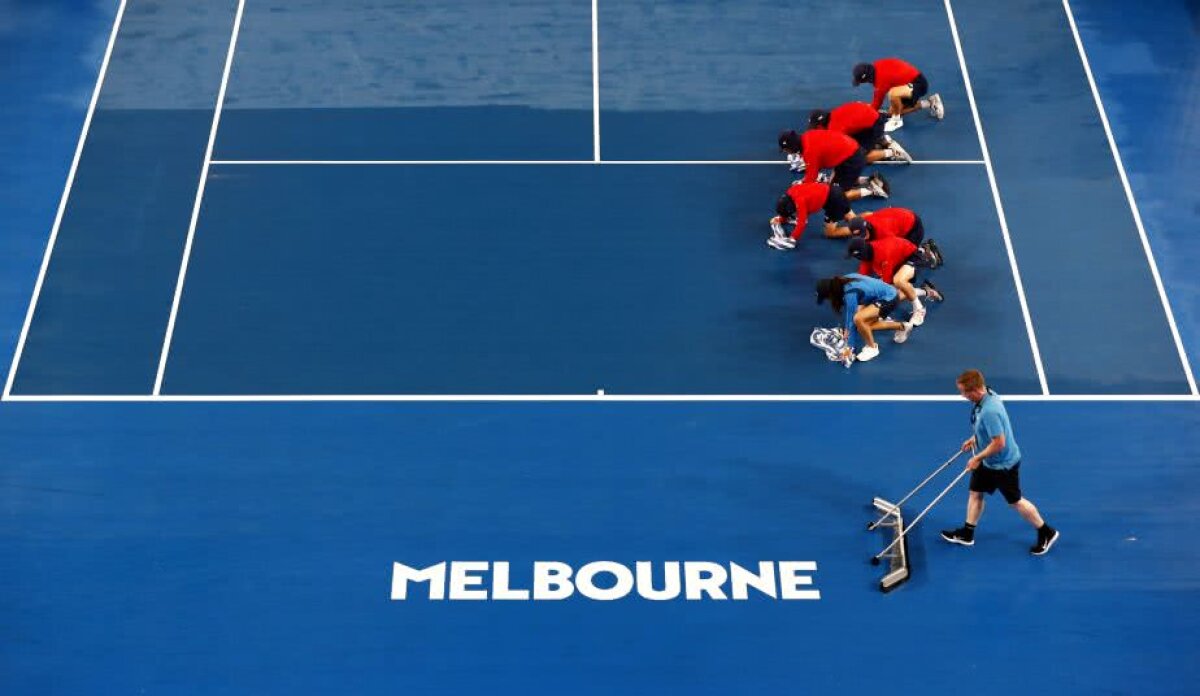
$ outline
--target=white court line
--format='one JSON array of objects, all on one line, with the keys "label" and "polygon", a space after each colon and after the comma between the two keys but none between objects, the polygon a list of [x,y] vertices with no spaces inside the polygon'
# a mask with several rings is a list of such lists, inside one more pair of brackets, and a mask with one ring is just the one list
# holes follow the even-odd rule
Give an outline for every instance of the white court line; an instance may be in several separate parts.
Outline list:
[{"label": "white court line", "polygon": [[595,162],[601,162],[600,135],[600,107],[599,84],[600,77],[599,68],[598,12],[597,4],[598,0],[592,0],[592,33],[591,37],[592,41],[593,103],[593,127],[594,153],[593,158]]},{"label": "white court line", "polygon": [[1177,350],[1191,393],[1197,396],[1197,384],[1191,368],[1161,276],[1144,227],[1139,208],[1137,204],[1103,104],[1068,0],[1063,0],[1063,5],[1100,117],[1134,220]]},{"label": "white court line", "polygon": [[[450,402],[640,402],[680,403],[693,402],[848,402],[963,402],[962,397],[955,394],[909,395],[806,395],[767,394],[763,395],[696,395],[614,394],[589,394],[512,395],[498,394],[454,395],[328,394],[306,395],[13,395],[7,401],[46,403],[234,403],[414,402],[419,403]],[[1013,402],[1200,402],[1200,396],[1188,394],[1133,394],[1127,395],[1047,394],[1001,394],[1003,400]]]},{"label": "white court line", "polygon": [[[346,166],[380,166],[403,165],[425,166],[458,165],[608,165],[627,166],[650,165],[786,165],[784,160],[597,160],[385,160],[212,160],[211,165],[248,166],[261,165]],[[916,165],[984,165],[985,160],[918,160],[910,163]],[[876,162],[882,165],[904,165],[909,163],[897,162]]]},{"label": "white court line", "polygon": [[159,395],[161,390],[180,303],[182,291],[184,286],[197,225],[212,158],[213,151],[232,65],[244,9],[244,0],[239,0],[215,108],[198,187],[189,224],[185,246],[178,276],[171,309],[162,347],[153,391],[153,395]]},{"label": "white court line", "polygon": [[950,0],[944,0],[944,5],[947,13],[971,111],[973,116],[989,182],[1000,223],[1002,234],[1027,331],[1029,341],[1043,395],[1049,395],[1049,391],[1041,356],[1017,263],[997,183],[973,90]]},{"label": "white court line", "polygon": [[121,0],[114,21],[88,108],[56,214],[30,301],[1,397],[6,399],[10,396],[16,373],[20,362],[51,258],[74,181],[83,150],[105,78],[115,43],[126,7],[126,0]]}]

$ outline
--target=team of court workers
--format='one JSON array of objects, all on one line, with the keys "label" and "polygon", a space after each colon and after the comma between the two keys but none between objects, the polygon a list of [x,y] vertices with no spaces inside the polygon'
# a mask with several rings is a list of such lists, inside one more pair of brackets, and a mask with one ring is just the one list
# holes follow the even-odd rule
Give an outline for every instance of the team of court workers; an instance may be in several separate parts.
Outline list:
[{"label": "team of court workers", "polygon": [[[853,66],[852,85],[871,84],[875,88],[871,103],[849,102],[828,110],[812,110],[806,131],[787,130],[779,135],[778,146],[786,156],[793,182],[776,204],[776,215],[770,221],[772,232],[767,245],[779,250],[795,249],[811,216],[821,210],[824,214],[824,237],[848,241],[847,257],[859,261],[857,272],[820,279],[816,288],[818,304],[828,299],[835,313],[840,316],[848,351],[859,361],[868,361],[880,355],[874,333],[891,330],[894,342],[903,344],[926,317],[926,302],[940,302],[944,297],[929,280],[914,285],[918,267],[936,267],[941,264],[940,252],[933,240],[926,240],[922,221],[914,211],[897,206],[856,214],[851,203],[866,198],[888,199],[892,194],[889,182],[877,172],[864,177],[866,166],[882,161],[913,163],[910,153],[890,134],[903,127],[905,115],[921,110],[940,121],[945,115],[940,95],[928,95],[928,80],[917,68],[899,58],[886,58],[871,62]],[[905,322],[892,318],[901,300],[911,304],[911,314]],[[794,226],[788,233],[785,223]]]}]

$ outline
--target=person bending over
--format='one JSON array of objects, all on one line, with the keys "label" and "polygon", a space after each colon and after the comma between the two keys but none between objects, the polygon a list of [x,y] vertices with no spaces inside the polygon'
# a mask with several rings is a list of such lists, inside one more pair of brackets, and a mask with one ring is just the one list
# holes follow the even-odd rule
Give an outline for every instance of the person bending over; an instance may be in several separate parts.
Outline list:
[{"label": "person bending over", "polygon": [[[869,241],[861,237],[853,238],[848,247],[847,255],[860,261],[858,273],[865,275],[873,275],[895,287],[902,297],[912,304],[911,320],[914,326],[922,326],[926,317],[927,309],[920,298],[925,297],[932,301],[942,301],[942,294],[926,282],[919,288],[913,286],[919,256],[917,245],[902,237],[890,237]],[[893,338],[899,343],[907,339],[907,335],[898,334]]]},{"label": "person bending over", "polygon": [[885,132],[891,132],[903,126],[903,115],[918,110],[927,109],[934,118],[940,120],[944,117],[944,107],[940,95],[934,94],[926,98],[929,87],[926,77],[914,66],[898,58],[884,58],[871,63],[859,63],[852,68],[853,86],[869,83],[875,87],[871,107],[879,111],[886,98],[889,118],[885,126]]},{"label": "person bending over", "polygon": [[842,317],[842,329],[852,352],[857,344],[857,338],[861,337],[864,346],[856,355],[856,360],[865,362],[873,359],[879,355],[879,348],[874,338],[874,331],[891,330],[906,337],[912,330],[912,324],[885,319],[895,307],[898,297],[896,289],[880,280],[861,274],[849,274],[819,280],[816,284],[817,303],[821,305],[827,297],[834,312]]},{"label": "person bending over", "polygon": [[843,133],[856,140],[866,152],[867,163],[874,163],[882,160],[912,163],[913,159],[903,146],[885,133],[886,117],[868,104],[863,102],[848,102],[830,110],[813,110],[810,114],[808,123],[810,129],[825,129]]},{"label": "person bending over", "polygon": [[[841,238],[849,236],[849,231],[838,223],[853,219],[855,215],[846,196],[838,184],[813,183],[794,183],[778,200],[776,206],[776,216],[770,219],[772,235],[768,240],[768,245],[779,250],[793,249],[803,233],[809,216],[820,210],[824,211],[824,236],[831,238]],[[783,224],[794,222],[794,227],[790,234],[784,231]]]},{"label": "person bending over", "polygon": [[781,133],[778,140],[779,148],[790,157],[795,156],[802,158],[805,163],[803,182],[812,183],[817,181],[819,171],[827,169],[833,169],[832,183],[838,184],[851,201],[866,197],[887,198],[890,192],[888,184],[880,174],[874,174],[869,177],[861,177],[862,171],[867,165],[866,154],[856,141],[843,133],[826,130],[810,130],[801,135],[794,130]]}]

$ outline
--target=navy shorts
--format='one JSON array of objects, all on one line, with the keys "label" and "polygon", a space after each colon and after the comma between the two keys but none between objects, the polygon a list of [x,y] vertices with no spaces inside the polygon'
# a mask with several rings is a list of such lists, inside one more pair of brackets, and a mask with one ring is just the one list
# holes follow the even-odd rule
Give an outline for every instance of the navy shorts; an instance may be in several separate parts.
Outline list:
[{"label": "navy shorts", "polygon": [[851,206],[841,186],[832,183],[824,206],[825,222],[830,223],[841,222],[851,211]]},{"label": "navy shorts", "polygon": [[992,469],[982,465],[975,469],[970,478],[969,489],[971,491],[990,495],[998,489],[1008,504],[1014,504],[1021,500],[1022,496],[1019,481],[1019,470],[1020,462],[1009,469]]},{"label": "navy shorts", "polygon": [[876,149],[882,146],[884,142],[885,130],[885,125],[887,120],[887,116],[880,113],[872,127],[861,130],[851,135],[859,144],[864,150],[869,151]]},{"label": "navy shorts", "polygon": [[915,79],[910,84],[912,91],[912,96],[901,100],[903,105],[907,107],[916,106],[918,100],[925,96],[928,92],[928,83],[924,75],[919,73]]},{"label": "navy shorts", "polygon": [[860,147],[856,152],[834,168],[833,183],[838,185],[844,190],[856,187],[858,179],[867,164],[864,150]]},{"label": "navy shorts", "polygon": [[885,301],[878,301],[871,304],[879,308],[879,319],[887,319],[893,312],[895,310],[901,296],[898,295],[891,300]]}]

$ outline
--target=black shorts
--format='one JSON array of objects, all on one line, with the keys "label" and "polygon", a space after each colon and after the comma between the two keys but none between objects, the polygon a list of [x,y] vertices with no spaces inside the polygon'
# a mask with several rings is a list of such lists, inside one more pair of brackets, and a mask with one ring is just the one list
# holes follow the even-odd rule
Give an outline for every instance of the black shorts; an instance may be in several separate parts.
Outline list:
[{"label": "black shorts", "polygon": [[851,135],[859,144],[864,150],[869,151],[879,148],[884,144],[885,126],[887,120],[887,116],[883,114],[879,114],[873,126],[857,132]]},{"label": "black shorts", "polygon": [[843,221],[846,215],[851,212],[851,206],[841,186],[832,183],[824,206],[825,218],[825,222],[830,223],[835,223]]},{"label": "black shorts", "polygon": [[912,228],[904,237],[919,247],[924,238],[924,230],[922,221],[919,216],[914,215],[915,220]]},{"label": "black shorts", "polygon": [[1022,496],[1019,483],[1019,462],[1010,469],[992,469],[982,465],[975,469],[970,478],[969,489],[971,491],[990,495],[998,489],[1008,504],[1014,504],[1021,500]]},{"label": "black shorts", "polygon": [[901,102],[904,106],[909,107],[916,106],[918,100],[925,96],[928,92],[928,83],[924,75],[920,73],[910,84],[912,91],[911,97],[902,99]]},{"label": "black shorts", "polygon": [[880,301],[872,303],[875,306],[879,308],[879,319],[887,319],[892,313],[895,310],[900,298],[898,294],[894,299],[886,301]]},{"label": "black shorts", "polygon": [[836,184],[844,190],[856,187],[858,179],[867,164],[864,150],[860,147],[856,152],[834,168],[834,175],[832,183]]}]

